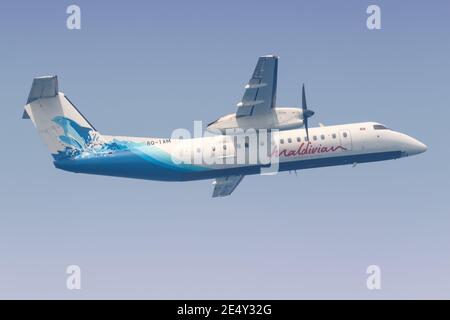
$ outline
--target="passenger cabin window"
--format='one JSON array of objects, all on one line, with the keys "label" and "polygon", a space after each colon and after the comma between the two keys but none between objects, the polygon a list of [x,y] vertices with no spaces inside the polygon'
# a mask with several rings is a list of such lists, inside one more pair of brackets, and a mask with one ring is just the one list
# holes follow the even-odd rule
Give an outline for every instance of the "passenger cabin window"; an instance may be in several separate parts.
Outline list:
[{"label": "passenger cabin window", "polygon": [[284,144],[284,139],[281,139],[280,142],[282,144]]},{"label": "passenger cabin window", "polygon": [[290,138],[288,138],[288,143],[292,143],[292,139]]},{"label": "passenger cabin window", "polygon": [[321,135],[321,140],[325,140],[325,136],[323,135]]},{"label": "passenger cabin window", "polygon": [[225,149],[226,151],[227,147],[224,143],[223,148],[224,151]]},{"label": "passenger cabin window", "polygon": [[345,137],[346,139],[348,135],[345,131],[343,134],[344,139]]},{"label": "passenger cabin window", "polygon": [[377,130],[389,130],[388,128],[382,125],[381,125],[377,124],[379,125],[374,125],[374,129]]},{"label": "passenger cabin window", "polygon": [[337,138],[336,134],[332,134],[332,138],[335,139]]},{"label": "passenger cabin window", "polygon": [[297,142],[301,142],[301,138],[299,137],[297,137]]},{"label": "passenger cabin window", "polygon": [[313,136],[313,140],[316,141],[317,140],[317,136]]}]

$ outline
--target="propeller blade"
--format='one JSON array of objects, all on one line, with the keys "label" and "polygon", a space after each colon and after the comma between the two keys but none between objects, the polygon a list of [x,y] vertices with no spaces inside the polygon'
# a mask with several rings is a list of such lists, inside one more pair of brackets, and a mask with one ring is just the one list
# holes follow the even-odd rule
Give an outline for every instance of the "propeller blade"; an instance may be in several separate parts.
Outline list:
[{"label": "propeller blade", "polygon": [[302,109],[303,111],[307,110],[306,94],[305,91],[305,86],[303,83],[302,90]]},{"label": "propeller blade", "polygon": [[304,121],[304,125],[306,132],[306,134],[308,142],[310,141],[309,137],[308,122],[308,118],[305,118]]},{"label": "propeller blade", "polygon": [[306,97],[305,88],[305,84],[303,84],[302,89],[302,108],[303,112],[304,126],[305,128],[308,141],[309,141],[309,135],[308,124],[308,120],[309,114],[308,113]]}]

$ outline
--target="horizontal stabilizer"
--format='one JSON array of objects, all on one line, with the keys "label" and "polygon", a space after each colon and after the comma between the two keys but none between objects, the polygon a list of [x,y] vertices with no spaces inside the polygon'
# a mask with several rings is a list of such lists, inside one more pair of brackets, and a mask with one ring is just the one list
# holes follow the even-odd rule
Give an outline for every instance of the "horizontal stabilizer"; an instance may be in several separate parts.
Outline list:
[{"label": "horizontal stabilizer", "polygon": [[27,103],[28,104],[32,102],[41,98],[46,98],[55,97],[58,93],[58,81],[57,76],[48,76],[44,77],[35,78],[33,81],[32,87],[30,91]]},{"label": "horizontal stabilizer", "polygon": [[[57,76],[47,76],[43,77],[34,78],[33,81],[32,86],[28,97],[27,104],[29,104],[36,100],[43,98],[49,98],[57,96],[58,92],[58,81]],[[30,118],[26,110],[25,110],[22,117],[24,119],[30,119]]]}]

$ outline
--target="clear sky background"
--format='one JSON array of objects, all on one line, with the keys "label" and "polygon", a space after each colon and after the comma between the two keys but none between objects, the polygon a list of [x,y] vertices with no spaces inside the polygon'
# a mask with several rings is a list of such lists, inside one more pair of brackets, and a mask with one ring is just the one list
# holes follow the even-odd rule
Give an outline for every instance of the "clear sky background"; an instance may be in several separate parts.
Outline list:
[{"label": "clear sky background", "polygon": [[[450,2],[446,0],[424,1],[341,0],[333,1],[16,1],[2,4],[0,15],[0,131],[2,138],[0,184],[0,298],[253,298],[257,299],[298,298],[450,298],[450,259],[449,150],[448,123],[450,116]],[[54,169],[52,160],[31,122],[19,119],[34,76],[58,74],[61,88],[102,134],[167,137],[175,127],[192,129],[194,120],[211,121],[224,114],[234,112],[259,55],[279,54],[278,105],[299,106],[301,82],[306,82],[309,106],[317,112],[311,121],[313,125],[376,121],[423,141],[430,148],[425,154],[395,161],[301,171],[299,175],[247,176],[231,197],[213,200],[211,181],[169,183],[72,174]],[[82,9],[82,31],[71,31],[66,28],[66,7],[75,2]],[[74,264],[82,267],[82,291],[66,290],[66,266]],[[374,263],[382,269],[382,291],[369,291],[366,287],[366,268]],[[379,4],[382,11],[382,31],[369,31],[366,27],[367,5]]]}]

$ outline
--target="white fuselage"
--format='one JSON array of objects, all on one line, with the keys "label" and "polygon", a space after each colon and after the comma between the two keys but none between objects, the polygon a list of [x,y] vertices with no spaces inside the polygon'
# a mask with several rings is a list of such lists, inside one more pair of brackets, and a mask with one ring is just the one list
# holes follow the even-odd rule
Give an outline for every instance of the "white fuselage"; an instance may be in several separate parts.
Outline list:
[{"label": "white fuselage", "polygon": [[[304,129],[285,130],[277,132],[280,162],[290,161],[307,160],[316,158],[331,157],[346,155],[368,154],[397,151],[402,152],[404,157],[424,152],[427,147],[419,141],[405,134],[389,129],[374,129],[375,126],[382,126],[378,123],[372,122],[357,123],[309,128],[309,144]],[[190,139],[139,138],[133,137],[103,136],[109,140],[125,140],[137,142],[144,142],[148,145],[155,146],[168,153],[174,158],[179,158],[188,153],[194,157],[196,153],[215,153],[218,158],[231,157],[237,154],[240,145],[236,146],[232,136],[217,135],[206,137]],[[308,144],[309,152],[301,153],[296,153],[302,145],[304,149]],[[331,149],[336,147],[343,147],[336,150]]]},{"label": "white fuselage", "polygon": [[[77,160],[76,167],[65,167],[64,162],[59,163],[58,167],[72,171],[122,176],[128,176],[137,178],[161,180],[187,180],[208,179],[212,177],[242,174],[258,174],[263,164],[251,162],[246,158],[244,163],[237,161],[240,148],[246,148],[245,144],[237,143],[234,136],[226,136],[219,135],[192,139],[167,139],[102,136],[108,142],[120,141],[135,144],[133,155],[137,153],[144,157],[148,156],[159,161],[153,161],[151,166],[132,174],[128,171],[121,173],[121,168],[128,165],[138,167],[135,157],[119,152],[112,153],[110,162],[107,156],[96,159],[97,163],[88,159],[84,170],[83,159]],[[311,128],[309,129],[310,142],[306,138],[306,133],[304,129],[287,130],[278,132],[276,143],[270,147],[270,155],[278,157],[280,171],[387,160],[413,155],[424,152],[427,148],[424,144],[409,136],[386,128],[378,123],[370,122],[349,124]],[[262,147],[265,141],[258,141],[258,147]],[[98,165],[98,172],[93,171],[93,165]],[[121,159],[117,166],[113,160]]]}]

